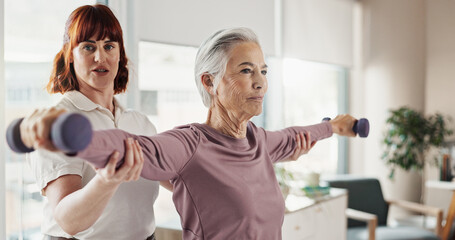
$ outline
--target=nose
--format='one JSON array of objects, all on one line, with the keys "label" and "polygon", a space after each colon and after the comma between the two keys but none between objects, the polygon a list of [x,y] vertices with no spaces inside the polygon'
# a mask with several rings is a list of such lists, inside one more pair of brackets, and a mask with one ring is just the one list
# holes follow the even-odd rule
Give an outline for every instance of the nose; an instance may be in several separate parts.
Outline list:
[{"label": "nose", "polygon": [[267,80],[266,76],[262,75],[263,74],[258,74],[258,75],[254,77],[252,88],[253,86],[253,89],[258,90],[265,88],[267,85]]},{"label": "nose", "polygon": [[102,50],[99,48],[95,51],[95,55],[94,58],[95,62],[102,63],[106,60],[106,53]]}]

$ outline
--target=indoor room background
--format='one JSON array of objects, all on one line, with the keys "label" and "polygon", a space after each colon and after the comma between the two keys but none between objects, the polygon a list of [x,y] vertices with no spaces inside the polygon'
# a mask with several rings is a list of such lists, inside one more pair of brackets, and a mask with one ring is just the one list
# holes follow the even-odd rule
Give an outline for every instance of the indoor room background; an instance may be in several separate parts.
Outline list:
[{"label": "indoor room background", "polygon": [[[389,170],[381,158],[383,147],[381,143],[389,110],[407,106],[426,114],[441,113],[455,119],[454,95],[455,87],[455,1],[447,0],[191,0],[107,0],[103,1],[87,0],[0,0],[0,135],[4,137],[6,127],[13,119],[29,114],[34,108],[54,105],[61,95],[49,95],[45,90],[54,57],[61,46],[66,18],[76,7],[97,2],[109,5],[120,21],[123,28],[127,54],[132,74],[127,92],[117,97],[124,105],[145,113],[161,132],[186,123],[205,121],[206,112],[195,86],[193,72],[194,60],[199,44],[212,33],[220,29],[239,26],[253,29],[259,37],[269,68],[268,78],[269,88],[265,101],[263,114],[252,119],[256,124],[270,130],[292,125],[308,125],[320,122],[325,117],[334,117],[338,114],[348,113],[358,118],[368,118],[371,126],[369,137],[348,139],[339,137],[320,142],[310,152],[295,163],[285,164],[286,168],[299,174],[315,171],[323,175],[350,174],[375,177],[380,179],[386,197],[419,202],[421,190],[416,183],[422,182],[421,174],[398,171],[393,182],[388,177]],[[12,239],[39,239],[42,198],[23,156],[11,152],[6,146],[5,139],[0,137],[0,235]],[[161,191],[157,203],[156,220],[161,221],[176,215],[169,192]],[[447,193],[434,191],[424,200],[432,205],[447,207],[451,196]],[[439,169],[433,166],[425,169],[427,179],[439,179]],[[453,120],[449,126],[455,129]]]}]

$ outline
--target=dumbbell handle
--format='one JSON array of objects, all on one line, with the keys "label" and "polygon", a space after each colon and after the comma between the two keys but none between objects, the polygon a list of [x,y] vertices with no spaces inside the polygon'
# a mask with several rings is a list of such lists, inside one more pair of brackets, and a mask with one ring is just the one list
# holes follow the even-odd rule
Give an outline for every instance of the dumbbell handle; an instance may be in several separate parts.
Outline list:
[{"label": "dumbbell handle", "polygon": [[[59,150],[66,153],[75,153],[86,148],[91,141],[93,133],[91,125],[88,119],[83,115],[76,113],[64,113],[58,117],[51,126],[50,137],[55,147]],[[20,118],[13,121],[8,127],[6,134],[7,142],[9,146],[14,152],[21,153],[27,153],[35,150],[26,146],[22,141],[20,131],[20,125],[24,118]]]},{"label": "dumbbell handle", "polygon": [[[356,120],[352,129],[355,133],[359,135],[359,137],[366,138],[369,134],[369,123],[368,119],[364,118],[360,118],[359,120]],[[325,121],[329,121],[332,119],[328,117],[326,117],[322,120]]]}]

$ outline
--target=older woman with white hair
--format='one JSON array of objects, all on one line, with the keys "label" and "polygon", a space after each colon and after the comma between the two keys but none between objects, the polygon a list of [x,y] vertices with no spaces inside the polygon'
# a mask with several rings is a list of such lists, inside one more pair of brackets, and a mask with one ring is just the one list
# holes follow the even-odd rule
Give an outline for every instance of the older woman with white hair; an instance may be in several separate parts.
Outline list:
[{"label": "older woman with white hair", "polygon": [[[284,200],[275,176],[273,164],[283,160],[292,155],[296,146],[299,133],[304,132],[306,136],[302,140],[309,143],[329,137],[334,133],[345,136],[356,136],[352,129],[355,119],[348,115],[341,115],[330,121],[304,127],[296,126],[277,131],[268,131],[256,126],[249,120],[254,116],[259,115],[262,111],[263,98],[267,90],[267,66],[257,38],[253,31],[245,28],[234,28],[217,32],[202,44],[196,57],[195,76],[198,88],[208,112],[207,121],[203,123],[191,123],[151,137],[134,135],[120,130],[96,131],[88,148],[77,153],[78,157],[85,159],[97,167],[103,167],[114,150],[123,156],[125,152],[123,140],[137,141],[143,149],[142,153],[135,153],[136,157],[146,159],[141,176],[153,180],[170,180],[174,186],[173,200],[181,218],[184,239],[281,239],[281,228],[284,216]],[[22,133],[22,139],[26,145],[35,147],[46,146],[44,137],[32,129],[46,129],[48,133],[49,124],[42,121],[27,121],[32,125],[20,129],[31,129]],[[51,109],[47,115],[53,115]]]}]

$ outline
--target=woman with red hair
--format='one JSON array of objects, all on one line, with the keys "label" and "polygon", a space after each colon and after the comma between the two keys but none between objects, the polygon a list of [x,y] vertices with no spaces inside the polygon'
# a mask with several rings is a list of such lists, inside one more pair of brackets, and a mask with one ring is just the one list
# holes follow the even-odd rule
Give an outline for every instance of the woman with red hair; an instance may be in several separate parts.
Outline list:
[{"label": "woman with red hair", "polygon": [[[154,234],[155,226],[153,204],[158,194],[158,182],[139,179],[144,163],[141,147],[137,141],[125,141],[126,152],[123,165],[116,170],[119,154],[115,153],[111,155],[106,166],[101,169],[95,169],[80,158],[69,157],[62,154],[40,149],[28,155],[27,159],[34,173],[42,193],[47,199],[42,226],[42,230],[48,239],[155,239]],[[49,93],[63,93],[63,98],[55,108],[36,110],[25,122],[47,119],[46,114],[57,115],[63,111],[80,112],[90,120],[94,130],[119,129],[132,134],[149,136],[157,134],[155,128],[144,115],[135,111],[125,110],[114,97],[115,94],[124,92],[128,82],[128,66],[123,43],[122,30],[118,21],[109,8],[103,5],[81,6],[71,14],[66,24],[63,47],[55,58],[53,71],[47,86]],[[313,145],[302,132],[295,137],[297,143],[289,159],[296,159],[310,150]],[[171,190],[170,183],[165,181],[164,186]]]},{"label": "woman with red hair", "polygon": [[[133,157],[133,153],[141,151],[140,147],[134,142],[125,142],[128,153],[128,163],[117,169],[115,167],[119,155],[112,155],[106,167],[102,169],[95,169],[79,158],[69,158],[64,155],[42,150],[35,151],[26,157],[33,171],[42,194],[46,198],[42,231],[46,239],[154,239],[155,224],[153,204],[158,194],[159,182],[143,180],[140,175],[143,165],[143,158]],[[60,93],[64,96],[55,108],[81,113],[89,119],[95,129],[121,129],[131,133],[150,135],[156,134],[155,128],[145,115],[135,111],[127,110],[115,99],[114,95],[125,91],[128,83],[128,60],[125,53],[121,25],[107,5],[88,5],[77,8],[69,17],[66,24],[62,50],[55,57],[52,74],[46,89],[51,93]]]}]

